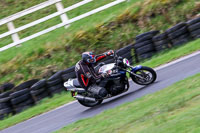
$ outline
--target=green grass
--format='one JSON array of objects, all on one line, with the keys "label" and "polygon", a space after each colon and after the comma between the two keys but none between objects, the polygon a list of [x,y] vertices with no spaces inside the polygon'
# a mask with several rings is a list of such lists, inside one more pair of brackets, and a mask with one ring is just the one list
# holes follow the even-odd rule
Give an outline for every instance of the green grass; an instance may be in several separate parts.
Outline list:
[{"label": "green grass", "polygon": [[57,94],[55,95],[51,98],[46,98],[41,101],[36,105],[24,111],[23,112],[13,116],[11,116],[3,120],[0,120],[0,130],[1,130],[8,127],[16,124],[31,118],[38,115],[46,112],[56,108],[69,102],[73,100],[75,100],[66,92],[62,92],[61,94]]},{"label": "green grass", "polygon": [[[0,129],[3,129],[7,127],[11,126],[15,124],[31,118],[32,117],[48,111],[55,108],[60,106],[73,100],[74,100],[72,97],[64,92],[60,95],[56,95],[52,98],[48,98],[43,100],[37,105],[33,107],[28,109],[21,113],[11,117],[7,118],[4,120],[0,121]],[[181,47],[175,48],[171,50],[165,52],[161,54],[159,54],[155,56],[151,59],[142,63],[142,65],[153,67],[159,66],[159,65],[167,63],[181,57],[192,53],[192,52],[200,50],[200,39],[197,40],[192,42],[191,42]],[[180,52],[181,51],[183,52]]]},{"label": "green grass", "polygon": [[93,133],[129,133],[196,133],[200,132],[200,112],[199,114],[200,106],[200,73],[194,76],[178,82],[169,87],[155,93],[147,95],[132,102],[127,103],[119,106],[113,109],[109,109],[94,117],[81,120],[67,126],[56,132],[57,133]]}]

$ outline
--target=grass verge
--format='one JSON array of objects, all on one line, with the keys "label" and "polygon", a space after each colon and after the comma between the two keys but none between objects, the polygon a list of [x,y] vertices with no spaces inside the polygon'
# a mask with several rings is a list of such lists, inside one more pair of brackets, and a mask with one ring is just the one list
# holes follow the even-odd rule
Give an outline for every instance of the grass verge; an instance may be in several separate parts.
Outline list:
[{"label": "grass verge", "polygon": [[[28,109],[21,113],[14,116],[8,118],[4,120],[0,121],[0,130],[26,120],[45,112],[46,112],[60,106],[73,100],[74,99],[70,97],[72,96],[67,95],[66,92],[64,92],[60,95],[56,95],[52,98],[48,98],[43,100],[37,105],[33,107]],[[181,57],[192,53],[195,51],[196,51],[200,50],[200,39],[197,40],[192,42],[191,42],[181,47],[176,48],[166,51],[155,56],[151,59],[142,63],[142,65],[153,67],[160,66],[158,65],[164,64]]]},{"label": "grass verge", "polygon": [[156,93],[147,95],[132,102],[127,103],[113,109],[110,109],[94,117],[81,120],[70,125],[56,132],[57,133],[86,133],[90,132],[95,133],[102,133],[100,132],[108,133],[112,132],[121,133],[167,133],[178,133],[186,132],[195,133],[200,132],[200,122],[199,124],[200,116],[199,112],[200,106],[200,73],[194,76],[178,82],[171,86]]}]

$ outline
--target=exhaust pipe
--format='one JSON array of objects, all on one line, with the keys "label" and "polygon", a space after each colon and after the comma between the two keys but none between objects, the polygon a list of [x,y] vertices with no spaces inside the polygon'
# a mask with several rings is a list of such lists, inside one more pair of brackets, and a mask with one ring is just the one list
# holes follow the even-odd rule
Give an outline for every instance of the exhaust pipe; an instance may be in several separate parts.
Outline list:
[{"label": "exhaust pipe", "polygon": [[70,91],[77,92],[79,93],[83,93],[87,91],[86,90],[82,88],[70,88],[66,90]]},{"label": "exhaust pipe", "polygon": [[75,95],[77,96],[73,96],[78,100],[85,101],[96,102],[96,99],[94,98],[89,97],[85,97],[81,95]]}]

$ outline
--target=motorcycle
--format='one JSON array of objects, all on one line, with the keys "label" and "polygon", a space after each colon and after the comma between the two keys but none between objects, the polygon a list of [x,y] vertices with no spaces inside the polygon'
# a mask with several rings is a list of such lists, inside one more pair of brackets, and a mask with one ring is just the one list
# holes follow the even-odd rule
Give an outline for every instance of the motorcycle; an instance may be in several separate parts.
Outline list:
[{"label": "motorcycle", "polygon": [[90,92],[82,88],[81,87],[77,79],[69,79],[66,83],[65,81],[64,85],[67,90],[67,91],[71,91],[72,97],[76,98],[81,105],[88,107],[93,107],[102,103],[103,100],[106,99],[110,98],[128,91],[129,87],[128,74],[134,83],[141,85],[147,85],[151,84],[156,80],[157,76],[156,72],[151,68],[149,67],[139,65],[134,67],[130,65],[129,60],[125,58],[123,58],[119,56],[114,52],[114,63],[106,64],[102,64],[96,67],[95,71],[100,74],[106,73],[110,76],[97,82],[97,84],[103,84],[102,88],[103,87],[107,90],[108,94],[106,97],[100,97],[96,96]]}]

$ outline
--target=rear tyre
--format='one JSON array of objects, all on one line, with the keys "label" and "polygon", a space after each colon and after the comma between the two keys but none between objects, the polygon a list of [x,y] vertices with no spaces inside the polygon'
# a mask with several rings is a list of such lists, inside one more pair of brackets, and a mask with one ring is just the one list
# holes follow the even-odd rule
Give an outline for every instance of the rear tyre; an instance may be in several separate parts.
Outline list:
[{"label": "rear tyre", "polygon": [[[96,102],[92,102],[86,101],[78,100],[79,103],[84,106],[89,107],[93,107],[98,105],[102,103],[104,101],[102,100],[97,100]],[[82,94],[80,95],[87,96],[87,94],[80,93]]]},{"label": "rear tyre", "polygon": [[102,103],[103,100],[99,100],[95,102],[87,102],[79,100],[78,101],[79,103],[84,106],[89,107],[93,107],[98,105]]},{"label": "rear tyre", "polygon": [[143,77],[143,79],[138,77],[134,75],[130,75],[133,81],[138,84],[141,85],[147,85],[151,84],[156,80],[157,76],[156,72],[151,68],[143,66],[142,67],[142,68],[134,72],[136,74],[142,77]]}]

